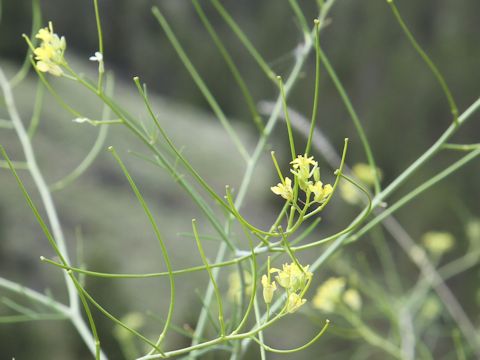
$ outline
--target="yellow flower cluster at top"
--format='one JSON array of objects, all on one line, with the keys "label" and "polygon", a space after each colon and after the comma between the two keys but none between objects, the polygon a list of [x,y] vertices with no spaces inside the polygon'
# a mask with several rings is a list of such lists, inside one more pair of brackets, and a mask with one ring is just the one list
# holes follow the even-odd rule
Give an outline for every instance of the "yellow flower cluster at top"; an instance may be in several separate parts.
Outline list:
[{"label": "yellow flower cluster at top", "polygon": [[270,304],[273,298],[274,293],[277,288],[275,281],[271,281],[270,274],[276,274],[275,279],[278,284],[285,289],[287,297],[286,310],[288,313],[292,313],[298,310],[306,301],[306,299],[302,298],[310,283],[313,275],[308,269],[310,265],[304,266],[300,266],[293,262],[292,263],[283,265],[282,270],[274,268],[268,269],[268,275],[263,275],[262,280],[264,300],[266,304]]},{"label": "yellow flower cluster at top", "polygon": [[[313,157],[299,155],[290,163],[292,167],[291,171],[298,183],[299,188],[307,194],[307,197],[313,194],[314,196],[313,201],[319,203],[323,203],[333,191],[332,185],[328,184],[324,185],[320,180],[320,170],[317,163]],[[282,197],[288,201],[292,201],[294,196],[291,179],[289,177],[285,177],[285,179],[280,183],[275,186],[271,187],[272,192]]]},{"label": "yellow flower cluster at top", "polygon": [[42,72],[47,72],[55,76],[61,76],[63,73],[61,66],[65,64],[64,55],[66,47],[66,42],[63,36],[60,38],[53,30],[53,26],[51,22],[49,22],[49,26],[39,30],[35,37],[41,40],[40,46],[34,49],[36,64],[37,69]]}]

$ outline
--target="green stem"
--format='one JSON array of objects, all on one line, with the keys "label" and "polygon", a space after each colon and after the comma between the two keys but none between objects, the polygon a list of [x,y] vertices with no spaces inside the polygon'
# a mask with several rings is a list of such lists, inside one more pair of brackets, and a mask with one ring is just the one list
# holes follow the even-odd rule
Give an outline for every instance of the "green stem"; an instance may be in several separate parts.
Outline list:
[{"label": "green stem", "polygon": [[373,173],[375,174],[374,179],[374,185],[376,194],[380,192],[379,176],[375,160],[368,140],[360,120],[346,91],[326,55],[319,45],[318,50],[321,59],[339,94],[353,122],[364,149],[367,160]]},{"label": "green stem", "polygon": [[241,42],[245,47],[250,54],[254,59],[265,74],[271,81],[276,82],[276,75],[251,42],[235,21],[221,4],[218,0],[210,0],[212,4]]},{"label": "green stem", "polygon": [[173,317],[175,301],[175,283],[170,260],[167,249],[157,224],[146,202],[128,171],[122,160],[118,155],[113,147],[109,147],[109,150],[117,161],[129,183],[148,219],[151,225],[157,239],[160,245],[161,251],[167,268],[170,284],[170,299],[169,308],[166,321],[163,329],[155,345],[154,349],[161,347],[163,341],[165,337]]},{"label": "green stem", "polygon": [[393,0],[387,0],[390,6],[395,17],[408,39],[415,50],[421,57],[427,65],[439,83],[447,99],[451,112],[453,116],[453,121],[458,127],[458,109],[454,99],[448,86],[443,76],[430,58],[418,43],[413,35],[403,20]]},{"label": "green stem", "polygon": [[211,283],[212,283],[217,301],[218,307],[218,315],[220,326],[220,335],[221,337],[225,336],[225,327],[223,315],[223,306],[220,292],[214,277],[212,273],[211,268],[206,257],[200,240],[198,234],[196,226],[196,221],[192,219],[192,226],[196,241],[199,252],[203,262],[205,265],[206,270],[210,278]]},{"label": "green stem", "polygon": [[201,20],[211,37],[226,63],[236,82],[240,89],[255,124],[260,132],[263,132],[264,126],[258,112],[252,95],[239,71],[237,66],[222,42],[214,28],[211,24],[198,1],[199,0],[192,0],[193,4]]},{"label": "green stem", "polygon": [[158,8],[159,7],[152,7],[152,12],[167,36],[178,55],[194,81],[201,92],[226,131],[232,140],[244,160],[248,162],[249,158],[249,155],[243,144],[229,122],[216,100],[195,68],[179,42],[167,21]]}]

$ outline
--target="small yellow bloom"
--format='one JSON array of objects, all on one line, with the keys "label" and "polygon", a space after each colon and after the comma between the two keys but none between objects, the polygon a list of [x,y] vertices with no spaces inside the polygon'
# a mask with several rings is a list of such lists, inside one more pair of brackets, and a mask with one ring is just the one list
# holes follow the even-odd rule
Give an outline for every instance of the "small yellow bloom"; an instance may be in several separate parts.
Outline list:
[{"label": "small yellow bloom", "polygon": [[[308,187],[311,183],[309,179],[318,167],[318,163],[312,159],[314,157],[309,157],[298,155],[296,159],[291,162],[293,168],[294,169],[290,171],[297,177],[299,186],[302,190],[307,191]],[[310,166],[314,166],[311,171]]]},{"label": "small yellow bloom", "polygon": [[277,287],[275,281],[271,282],[270,283],[267,275],[263,275],[261,280],[263,288],[263,297],[266,304],[270,304],[272,301],[275,290],[276,292]]},{"label": "small yellow bloom", "polygon": [[60,37],[53,32],[53,26],[50,21],[48,28],[41,28],[35,37],[41,40],[40,46],[34,49],[35,60],[37,61],[36,65],[38,70],[42,72],[47,72],[55,76],[61,76],[63,73],[61,66],[65,64],[64,55],[66,47],[66,42],[64,37]]},{"label": "small yellow bloom", "polygon": [[343,300],[351,309],[355,311],[359,311],[361,309],[362,305],[362,300],[358,291],[354,289],[347,289],[343,295]]},{"label": "small yellow bloom", "polygon": [[269,271],[272,273],[276,273],[278,274],[275,278],[279,285],[286,289],[290,292],[300,291],[304,289],[308,281],[310,281],[313,275],[309,270],[308,272],[309,265],[303,266],[302,265],[302,269],[296,264],[292,262],[291,264],[284,264],[282,270],[277,269],[273,268]]},{"label": "small yellow bloom", "polygon": [[293,200],[293,193],[292,184],[291,180],[287,177],[285,179],[285,183],[280,183],[275,186],[271,187],[271,191],[277,195],[279,195],[283,198],[289,201]]},{"label": "small yellow bloom", "polygon": [[306,301],[306,299],[302,299],[301,296],[296,293],[291,293],[288,297],[287,303],[287,307],[286,308],[288,313],[293,313],[297,311]]},{"label": "small yellow bloom", "polygon": [[309,168],[310,164],[314,167],[318,167],[318,163],[317,162],[313,160],[313,155],[312,157],[308,157],[300,155],[298,155],[297,158],[292,161],[291,162],[293,169]]},{"label": "small yellow bloom", "polygon": [[346,282],[343,277],[331,277],[323,284],[317,288],[316,294],[312,301],[314,307],[326,313],[333,312],[337,304],[340,300],[345,288]]},{"label": "small yellow bloom", "polygon": [[330,194],[332,193],[333,189],[333,188],[330,184],[326,184],[324,187],[322,181],[318,181],[314,183],[316,184],[310,184],[309,186],[309,190],[314,193],[314,201],[321,203],[325,201]]},{"label": "small yellow bloom", "polygon": [[445,232],[439,232],[432,231],[425,233],[422,237],[422,242],[425,248],[433,254],[441,255],[446,252],[453,248],[455,240],[452,234]]}]

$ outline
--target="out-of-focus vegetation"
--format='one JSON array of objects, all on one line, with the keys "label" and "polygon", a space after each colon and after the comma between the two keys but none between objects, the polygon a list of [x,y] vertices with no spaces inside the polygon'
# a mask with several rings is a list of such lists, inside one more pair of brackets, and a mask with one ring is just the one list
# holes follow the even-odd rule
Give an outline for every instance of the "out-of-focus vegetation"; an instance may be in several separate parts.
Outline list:
[{"label": "out-of-focus vegetation", "polygon": [[[208,107],[150,12],[151,5],[157,4],[165,11],[182,43],[220,103],[236,124],[246,142],[253,144],[257,132],[248,117],[248,111],[225,66],[189,1],[148,1],[117,0],[100,2],[104,23],[107,66],[115,70],[117,88],[116,99],[140,116],[144,116],[141,103],[129,79],[136,74],[147,81],[166,128],[179,145],[185,145],[184,152],[222,194],[224,184],[236,185],[243,170],[236,165],[240,162],[223,131],[208,113]],[[384,1],[339,0],[330,16],[331,22],[321,34],[322,45],[349,93],[364,125],[378,164],[384,175],[382,183],[387,184],[432,143],[451,121],[448,106],[434,77],[408,43]],[[90,170],[70,187],[54,194],[74,254],[88,259],[88,267],[99,271],[144,272],[157,271],[162,262],[155,243],[144,231],[149,226],[121,174],[109,155],[102,154]],[[479,96],[478,66],[480,58],[480,1],[398,1],[398,6],[420,42],[444,74],[462,111]],[[41,291],[48,285],[59,295],[63,290],[58,270],[39,263],[38,255],[52,255],[10,173],[0,168],[0,274]],[[477,162],[445,180],[396,214],[420,245],[421,234],[431,230],[452,232],[456,240],[454,249],[441,260],[446,262],[462,253],[480,238],[467,238],[469,221],[480,215],[480,170]],[[224,4],[278,73],[286,72],[292,64],[296,47],[302,39],[288,2],[244,0]],[[200,216],[171,178],[157,174],[153,178],[148,163],[142,165],[136,160],[128,163],[155,211],[177,263],[186,266],[198,265],[200,261],[190,238],[177,234],[190,231],[190,218]],[[34,142],[43,171],[52,183],[78,164],[94,141],[97,129],[76,125],[47,93],[40,127]],[[82,359],[90,355],[67,323],[0,325],[0,355],[19,358],[54,358]],[[392,239],[387,236],[399,272],[400,284],[394,285],[377,271],[380,267],[374,246],[379,229],[330,260],[330,272],[320,276],[325,279],[332,274],[349,275],[359,284],[366,279],[388,289],[393,298],[400,296],[399,289],[411,289],[419,272]],[[44,21],[52,20],[58,32],[67,37],[69,56],[87,73],[96,69],[85,60],[98,49],[94,15],[88,1],[44,0],[42,6]],[[168,282],[88,279],[89,286],[99,301],[109,304],[110,311],[121,314],[136,308],[149,308],[157,314],[168,306],[159,300],[168,293]],[[360,143],[343,105],[327,74],[323,71],[320,89],[319,126],[335,145],[341,144],[344,137],[352,138],[348,163],[365,161]],[[20,35],[30,32],[31,4],[29,0],[4,1],[0,26],[0,61],[12,74],[23,60],[26,46]],[[207,2],[202,2],[210,18],[230,50],[255,98],[271,100],[278,91],[260,72],[239,42]],[[341,318],[338,323],[313,349],[292,355],[277,356],[282,359],[349,358],[354,351],[361,360],[362,342],[337,337],[346,333]],[[268,188],[274,177],[274,168],[266,161],[256,177],[247,206],[249,216],[267,224],[270,220],[263,209],[273,208]],[[446,282],[473,320],[478,324],[478,266]],[[289,101],[290,106],[309,116],[312,98],[314,61],[312,56]],[[180,292],[187,295],[180,301],[182,320],[190,327],[201,304],[195,292],[207,278],[197,273]],[[32,112],[37,80],[31,75],[15,92],[22,115],[26,121]],[[85,94],[58,81],[63,96],[78,107],[99,114],[101,106]],[[443,153],[403,186],[413,188],[430,177],[454,158],[455,154]],[[323,233],[329,233],[338,218],[350,219],[354,213],[350,206],[335,198],[334,206],[325,215]],[[112,127],[107,144],[140,151],[138,144],[127,134]],[[455,142],[479,143],[480,121],[471,121],[456,135]],[[105,335],[105,349],[115,359],[121,356],[109,322],[99,320],[99,328]],[[434,342],[452,335],[436,332],[436,324],[450,322],[446,314],[436,314],[433,320],[427,313],[425,323]],[[290,323],[289,332],[311,334],[318,323]],[[13,155],[21,153],[12,137],[0,131],[0,141]],[[435,345],[449,359],[454,359],[452,343]],[[295,342],[282,336],[282,329],[275,329],[276,341],[286,347]],[[302,4],[307,15],[316,16],[315,3]],[[275,142],[285,139],[285,130],[277,130]],[[382,320],[369,313],[378,328],[383,326]],[[370,274],[355,272],[358,266],[372,270]],[[155,294],[147,297],[140,295],[157,286]],[[4,104],[0,102],[0,118],[5,116]],[[373,353],[372,358],[385,359],[382,353]],[[219,244],[212,241],[211,250]]]}]

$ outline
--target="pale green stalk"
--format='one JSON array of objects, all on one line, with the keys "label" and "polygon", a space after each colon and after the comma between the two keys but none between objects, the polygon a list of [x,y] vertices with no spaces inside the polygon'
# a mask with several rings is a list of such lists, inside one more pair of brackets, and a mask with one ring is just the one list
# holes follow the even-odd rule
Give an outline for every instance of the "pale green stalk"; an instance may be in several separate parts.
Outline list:
[{"label": "pale green stalk", "polygon": [[[18,113],[8,81],[2,69],[0,67],[0,86],[3,92],[8,113],[14,126],[22,147],[28,166],[29,171],[38,190],[49,221],[52,233],[51,236],[49,230],[36,209],[35,205],[31,201],[21,181],[16,174],[15,169],[10,167],[24,193],[25,197],[41,226],[47,238],[65,265],[70,263],[67,249],[63,233],[50,191],[37,164],[32,145],[30,139]],[[88,330],[84,321],[81,316],[78,297],[76,291],[75,285],[65,271],[64,276],[67,288],[68,296],[70,305],[68,314],[71,321],[92,353],[96,353],[95,343],[91,333]],[[4,156],[9,163],[5,151],[1,148]],[[105,355],[101,352],[101,359],[106,359]]]}]

